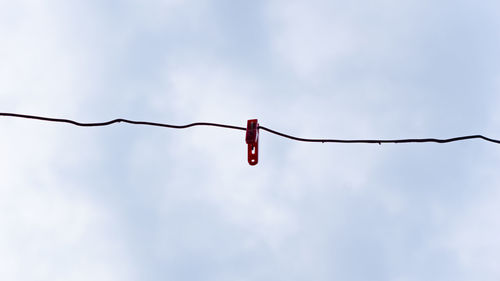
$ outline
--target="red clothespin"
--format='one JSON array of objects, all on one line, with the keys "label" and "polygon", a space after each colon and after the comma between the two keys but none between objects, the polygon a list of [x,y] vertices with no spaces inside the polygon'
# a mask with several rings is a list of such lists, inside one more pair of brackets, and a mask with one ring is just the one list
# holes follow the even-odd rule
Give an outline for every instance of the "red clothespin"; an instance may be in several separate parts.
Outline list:
[{"label": "red clothespin", "polygon": [[253,166],[257,164],[258,162],[258,147],[259,131],[259,127],[258,120],[256,119],[252,119],[247,121],[246,140],[247,145],[248,143],[248,163]]}]

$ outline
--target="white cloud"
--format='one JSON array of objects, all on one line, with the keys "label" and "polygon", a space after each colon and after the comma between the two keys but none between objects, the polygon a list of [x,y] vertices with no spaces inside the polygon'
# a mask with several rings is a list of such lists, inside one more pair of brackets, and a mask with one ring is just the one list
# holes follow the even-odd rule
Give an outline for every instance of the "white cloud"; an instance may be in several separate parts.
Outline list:
[{"label": "white cloud", "polygon": [[[470,278],[478,278],[482,280],[494,280],[500,276],[500,270],[497,265],[500,261],[500,244],[497,239],[500,234],[500,224],[498,220],[500,197],[497,190],[489,189],[490,191],[485,196],[466,207],[454,221],[453,226],[449,234],[450,239],[441,242],[450,248],[457,255],[461,269],[464,275]],[[498,187],[498,179],[493,186]]]},{"label": "white cloud", "polygon": [[49,6],[36,2],[23,2],[19,1],[14,4],[9,4],[2,10],[4,14],[13,14],[17,16],[7,16],[6,22],[0,26],[0,34],[4,43],[0,46],[0,77],[1,89],[0,96],[3,106],[3,110],[12,110],[16,109],[33,113],[41,113],[50,112],[54,114],[64,114],[75,111],[76,105],[81,102],[82,76],[86,69],[82,69],[83,64],[82,59],[70,49],[71,45],[64,39],[63,28],[57,23],[57,16],[51,11]]},{"label": "white cloud", "polygon": [[[410,47],[418,29],[414,21],[420,9],[413,1],[402,3],[395,1],[380,1],[370,4],[357,1],[348,2],[315,0],[316,1],[272,1],[269,7],[268,16],[271,23],[272,37],[271,41],[276,56],[292,67],[294,72],[308,81],[314,81],[328,73],[335,72],[347,67],[355,67],[361,70],[372,70],[377,67],[382,67],[377,62],[394,63],[402,63],[408,56],[412,55]],[[407,65],[410,69],[415,66]]]},{"label": "white cloud", "polygon": [[341,57],[351,54],[359,40],[358,35],[352,26],[348,21],[348,16],[343,14],[341,11],[335,8],[335,3],[323,1],[304,2],[302,1],[275,1],[271,4],[269,15],[274,26],[272,39],[276,55],[282,58],[292,66],[294,70],[300,74],[316,73],[326,66],[335,63],[339,63]]},{"label": "white cloud", "polygon": [[[94,200],[85,183],[76,181],[66,172],[76,169],[86,169],[85,165],[89,163],[80,152],[76,164],[73,158],[75,154],[74,148],[87,149],[91,156],[94,148],[91,141],[81,134],[68,133],[68,128],[63,126],[56,127],[42,126],[26,120],[2,120],[2,130],[7,137],[2,138],[0,145],[4,161],[0,165],[0,207],[0,227],[3,231],[0,237],[0,274],[4,279],[21,280],[127,280],[134,271],[122,268],[128,264],[127,250],[120,237],[120,226],[115,223],[114,211]],[[81,146],[70,143],[77,140],[81,142]]]}]

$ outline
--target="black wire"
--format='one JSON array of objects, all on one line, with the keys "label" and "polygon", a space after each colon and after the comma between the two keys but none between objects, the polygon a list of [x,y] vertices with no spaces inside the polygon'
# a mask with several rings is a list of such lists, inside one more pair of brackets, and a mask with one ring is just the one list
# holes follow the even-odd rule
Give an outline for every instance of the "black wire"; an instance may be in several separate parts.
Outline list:
[{"label": "black wire", "polygon": [[422,143],[427,142],[442,143],[446,143],[465,140],[470,139],[483,139],[483,140],[495,143],[500,144],[500,140],[493,139],[480,135],[473,135],[457,137],[445,139],[427,138],[407,139],[371,140],[353,140],[331,139],[309,139],[296,137],[275,131],[271,129],[267,128],[263,126],[259,126],[260,129],[264,130],[277,135],[294,140],[298,141],[307,142],[335,143],[376,143],[380,144],[385,143]]},{"label": "black wire", "polygon": [[[104,122],[88,123],[83,123],[68,119],[53,118],[29,115],[12,113],[0,113],[0,116],[34,119],[38,120],[54,122],[59,122],[72,124],[77,126],[90,127],[105,126],[121,122],[138,125],[143,125],[163,127],[178,129],[183,129],[196,126],[211,126],[246,131],[246,127],[235,126],[215,123],[199,122],[183,125],[175,125],[144,121],[137,121],[120,118]],[[450,138],[446,139],[426,138],[400,139],[390,139],[386,140],[380,139],[368,140],[370,139],[354,140],[332,139],[313,139],[301,138],[285,134],[260,125],[259,128],[270,133],[283,137],[298,141],[307,142],[336,143],[373,143],[377,144],[388,143],[422,143],[427,142],[442,143],[446,143],[471,139],[480,139],[498,144],[500,144],[500,140],[490,138],[480,135],[473,135]]]},{"label": "black wire", "polygon": [[235,126],[215,123],[202,122],[198,122],[184,125],[175,125],[160,123],[144,121],[137,121],[125,119],[120,118],[104,122],[88,123],[83,123],[68,119],[53,118],[37,116],[20,114],[12,113],[0,113],[0,116],[4,116],[24,118],[34,119],[38,120],[54,122],[59,122],[72,124],[77,126],[88,127],[106,126],[112,124],[121,122],[138,125],[143,125],[163,127],[178,129],[183,129],[196,126],[212,126],[240,130],[246,130],[246,128],[242,127]]}]

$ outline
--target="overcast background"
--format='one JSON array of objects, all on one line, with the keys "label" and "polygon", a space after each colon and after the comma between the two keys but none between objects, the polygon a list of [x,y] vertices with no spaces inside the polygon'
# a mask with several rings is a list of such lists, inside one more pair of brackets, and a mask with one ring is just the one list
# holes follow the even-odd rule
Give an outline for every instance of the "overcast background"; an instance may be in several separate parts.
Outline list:
[{"label": "overcast background", "polygon": [[[2,117],[0,121],[0,280],[347,280],[500,280],[500,146],[477,140],[446,144],[355,145],[299,143],[261,131],[259,164],[253,168],[247,164],[244,132],[217,128],[168,129],[117,124],[109,127],[91,128]],[[0,111],[75,119],[86,123],[122,118],[179,124],[203,121],[245,126],[247,119],[258,118],[262,126],[303,137],[347,138],[376,138],[451,137],[477,133],[500,139],[500,5],[498,1],[447,0],[299,1],[126,0],[122,1],[0,0]]]}]

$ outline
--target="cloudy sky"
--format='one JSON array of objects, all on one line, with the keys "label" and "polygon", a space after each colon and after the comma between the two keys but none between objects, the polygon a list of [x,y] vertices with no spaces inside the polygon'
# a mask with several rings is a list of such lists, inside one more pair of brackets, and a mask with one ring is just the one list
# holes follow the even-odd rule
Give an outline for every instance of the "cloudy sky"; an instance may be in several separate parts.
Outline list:
[{"label": "cloudy sky", "polygon": [[[243,131],[201,127],[183,130],[117,124],[109,127],[89,128],[4,117],[0,119],[0,280],[334,280],[500,280],[500,146],[476,140],[447,144],[364,145],[299,143],[261,131],[259,165],[248,166]],[[500,4],[494,0],[404,0],[345,1],[299,0],[239,1],[219,0],[126,0],[120,1],[0,0],[0,111],[59,117],[94,123],[119,117],[177,124],[204,121],[246,126],[246,119],[258,118],[261,125],[298,136],[317,138],[371,138],[450,137],[477,133],[500,139]]]}]

